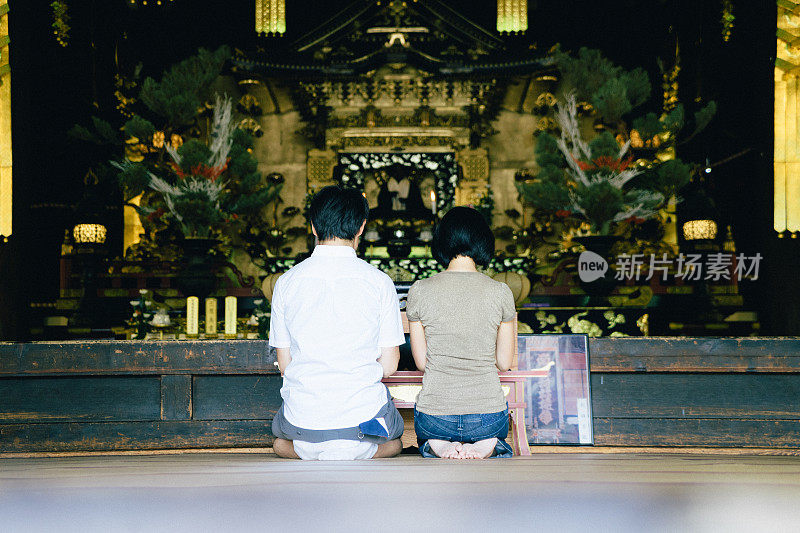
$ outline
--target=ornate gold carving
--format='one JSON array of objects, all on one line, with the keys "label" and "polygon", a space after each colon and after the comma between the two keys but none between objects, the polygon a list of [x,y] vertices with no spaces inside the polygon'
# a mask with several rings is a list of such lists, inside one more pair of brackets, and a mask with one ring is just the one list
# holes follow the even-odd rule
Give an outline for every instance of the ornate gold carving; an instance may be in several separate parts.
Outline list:
[{"label": "ornate gold carving", "polygon": [[456,205],[477,205],[480,201],[481,197],[487,192],[489,179],[489,162],[487,149],[482,148],[468,149],[461,150],[458,154],[458,161],[462,170],[462,178],[456,191]]},{"label": "ornate gold carving", "polygon": [[309,190],[328,185],[334,184],[333,177],[333,169],[337,163],[336,156],[336,152],[332,150],[323,150],[313,149],[308,151],[307,168],[307,185]]},{"label": "ornate gold carving", "polygon": [[462,167],[463,173],[463,180],[466,182],[480,182],[487,183],[489,176],[489,163],[487,151],[481,147],[477,149],[466,149],[459,152],[458,160]]},{"label": "ornate gold carving", "polygon": [[442,146],[452,146],[454,138],[450,136],[437,136],[431,137],[407,135],[403,136],[399,136],[385,135],[386,136],[354,137],[342,137],[342,148],[365,147],[408,147],[417,146],[421,147]]},{"label": "ornate gold carving", "polygon": [[537,126],[539,130],[543,131],[552,132],[557,130],[558,126],[555,120],[551,117],[541,117],[538,121]]},{"label": "ornate gold carving", "polygon": [[469,184],[460,184],[456,191],[456,198],[455,205],[470,205],[474,206],[478,204],[480,200],[487,190],[486,183],[478,184],[473,183]]}]

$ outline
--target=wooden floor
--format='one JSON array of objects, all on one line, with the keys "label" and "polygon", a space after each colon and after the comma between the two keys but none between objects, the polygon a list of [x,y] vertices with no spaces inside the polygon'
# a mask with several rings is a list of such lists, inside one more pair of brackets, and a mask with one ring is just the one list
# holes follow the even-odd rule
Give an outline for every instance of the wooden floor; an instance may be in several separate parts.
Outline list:
[{"label": "wooden floor", "polygon": [[528,458],[459,462],[404,456],[395,459],[352,462],[305,462],[280,460],[273,455],[253,453],[196,453],[188,454],[0,458],[0,530],[9,531],[397,531],[800,531],[800,458],[769,456],[625,454],[536,454]]}]

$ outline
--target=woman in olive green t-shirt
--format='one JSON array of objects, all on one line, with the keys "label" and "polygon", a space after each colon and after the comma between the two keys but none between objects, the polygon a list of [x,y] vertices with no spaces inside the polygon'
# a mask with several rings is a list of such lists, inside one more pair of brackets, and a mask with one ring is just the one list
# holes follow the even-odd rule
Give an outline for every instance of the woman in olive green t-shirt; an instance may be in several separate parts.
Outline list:
[{"label": "woman in olive green t-shirt", "polygon": [[482,215],[474,209],[456,206],[446,214],[436,228],[433,243],[434,257],[447,269],[429,278],[416,282],[409,291],[406,310],[410,326],[411,350],[417,367],[424,372],[422,389],[418,396],[415,411],[415,427],[422,456],[461,459],[512,456],[511,448],[505,441],[508,431],[508,409],[498,376],[498,370],[509,370],[513,359],[515,304],[510,288],[477,271],[476,265],[486,266],[494,253],[494,236]]}]

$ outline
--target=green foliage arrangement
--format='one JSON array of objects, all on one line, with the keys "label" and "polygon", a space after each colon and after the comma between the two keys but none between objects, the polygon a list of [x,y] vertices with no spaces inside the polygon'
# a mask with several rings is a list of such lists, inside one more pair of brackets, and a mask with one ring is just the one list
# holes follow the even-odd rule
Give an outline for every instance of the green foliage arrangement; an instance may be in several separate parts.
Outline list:
[{"label": "green foliage arrangement", "polygon": [[[605,132],[587,143],[581,135],[575,95],[570,94],[565,104],[559,103],[556,117],[561,129],[560,140],[546,134],[541,134],[537,146],[537,156],[543,167],[538,178],[529,183],[520,183],[518,187],[523,197],[534,206],[555,212],[557,216],[565,217],[574,216],[588,222],[595,233],[605,235],[610,233],[614,223],[629,219],[645,219],[654,217],[665,198],[662,194],[651,189],[631,186],[629,182],[643,172],[631,166],[632,159],[626,156],[629,149],[629,142],[620,147],[610,133]],[[559,153],[566,166],[562,168],[558,157]]]},{"label": "green foliage arrangement", "polygon": [[171,172],[161,176],[146,168],[144,164],[127,160],[111,163],[120,170],[123,177],[135,179],[137,185],[144,181],[151,190],[160,195],[158,204],[162,204],[166,207],[143,206],[136,207],[144,217],[165,217],[168,221],[178,223],[185,237],[196,238],[206,238],[218,235],[224,228],[237,225],[238,219],[257,212],[276,197],[280,189],[263,184],[254,160],[248,151],[252,144],[250,137],[234,126],[232,112],[232,99],[218,97],[214,109],[213,125],[208,144],[197,139],[191,139],[176,149],[167,144],[166,150],[172,160],[169,164]]},{"label": "green foliage arrangement", "polygon": [[224,45],[215,51],[200,49],[197,54],[172,66],[164,72],[160,80],[145,78],[131,116],[121,127],[123,139],[109,122],[93,116],[93,129],[76,125],[70,132],[72,137],[99,145],[114,145],[118,154],[124,149],[124,158],[112,160],[126,202],[142,195],[138,205],[129,202],[139,213],[146,227],[155,228],[157,241],[167,228],[174,228],[187,237],[221,237],[235,243],[244,228],[260,222],[263,208],[276,198],[281,184],[265,180],[252,153],[253,137],[236,126],[231,98],[216,93],[214,85],[231,53]]},{"label": "green foliage arrangement", "polygon": [[[538,135],[535,153],[538,169],[535,179],[517,183],[521,196],[530,204],[563,219],[573,218],[590,224],[592,232],[603,235],[611,233],[617,223],[627,220],[637,222],[656,217],[658,211],[690,181],[694,169],[676,157],[677,148],[699,134],[710,122],[717,109],[713,101],[694,112],[693,128],[688,136],[681,136],[687,124],[684,107],[678,102],[660,117],[652,112],[631,118],[633,111],[648,101],[652,88],[646,72],[639,68],[627,71],[613,63],[598,50],[581,48],[574,57],[556,48],[554,59],[569,94],[565,102],[557,106],[556,120],[560,128],[560,139],[543,131]],[[582,136],[577,101],[590,102],[603,131],[588,142]]]},{"label": "green foliage arrangement", "polygon": [[223,66],[230,55],[230,49],[224,46],[213,52],[201,48],[197,54],[173,66],[163,74],[161,82],[149,77],[145,79],[139,98],[152,113],[165,120],[168,125],[185,126],[194,122],[198,112],[209,99],[211,86],[220,74]]},{"label": "green foliage arrangement", "polygon": [[621,121],[624,115],[648,100],[651,92],[651,86],[646,72],[639,68],[627,71],[614,64],[598,50],[585,48],[578,50],[577,58],[558,50],[554,55],[555,61],[568,87],[574,88],[577,98],[591,103],[605,122],[614,123]]}]

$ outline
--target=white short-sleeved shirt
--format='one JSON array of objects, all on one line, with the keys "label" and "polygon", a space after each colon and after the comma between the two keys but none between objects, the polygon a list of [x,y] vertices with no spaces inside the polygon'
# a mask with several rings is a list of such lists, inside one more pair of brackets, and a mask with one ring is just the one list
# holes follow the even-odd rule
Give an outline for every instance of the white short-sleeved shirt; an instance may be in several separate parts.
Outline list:
[{"label": "white short-sleeved shirt", "polygon": [[275,348],[290,348],[291,362],[285,370],[281,391],[286,419],[295,426],[307,429],[335,429],[355,426],[370,419],[387,401],[386,387],[382,384],[383,370],[378,360],[381,347],[399,346],[405,342],[396,290],[392,281],[387,275],[357,257],[353,248],[346,246],[317,245],[311,257],[296,265],[278,279],[273,292],[269,344]]}]

